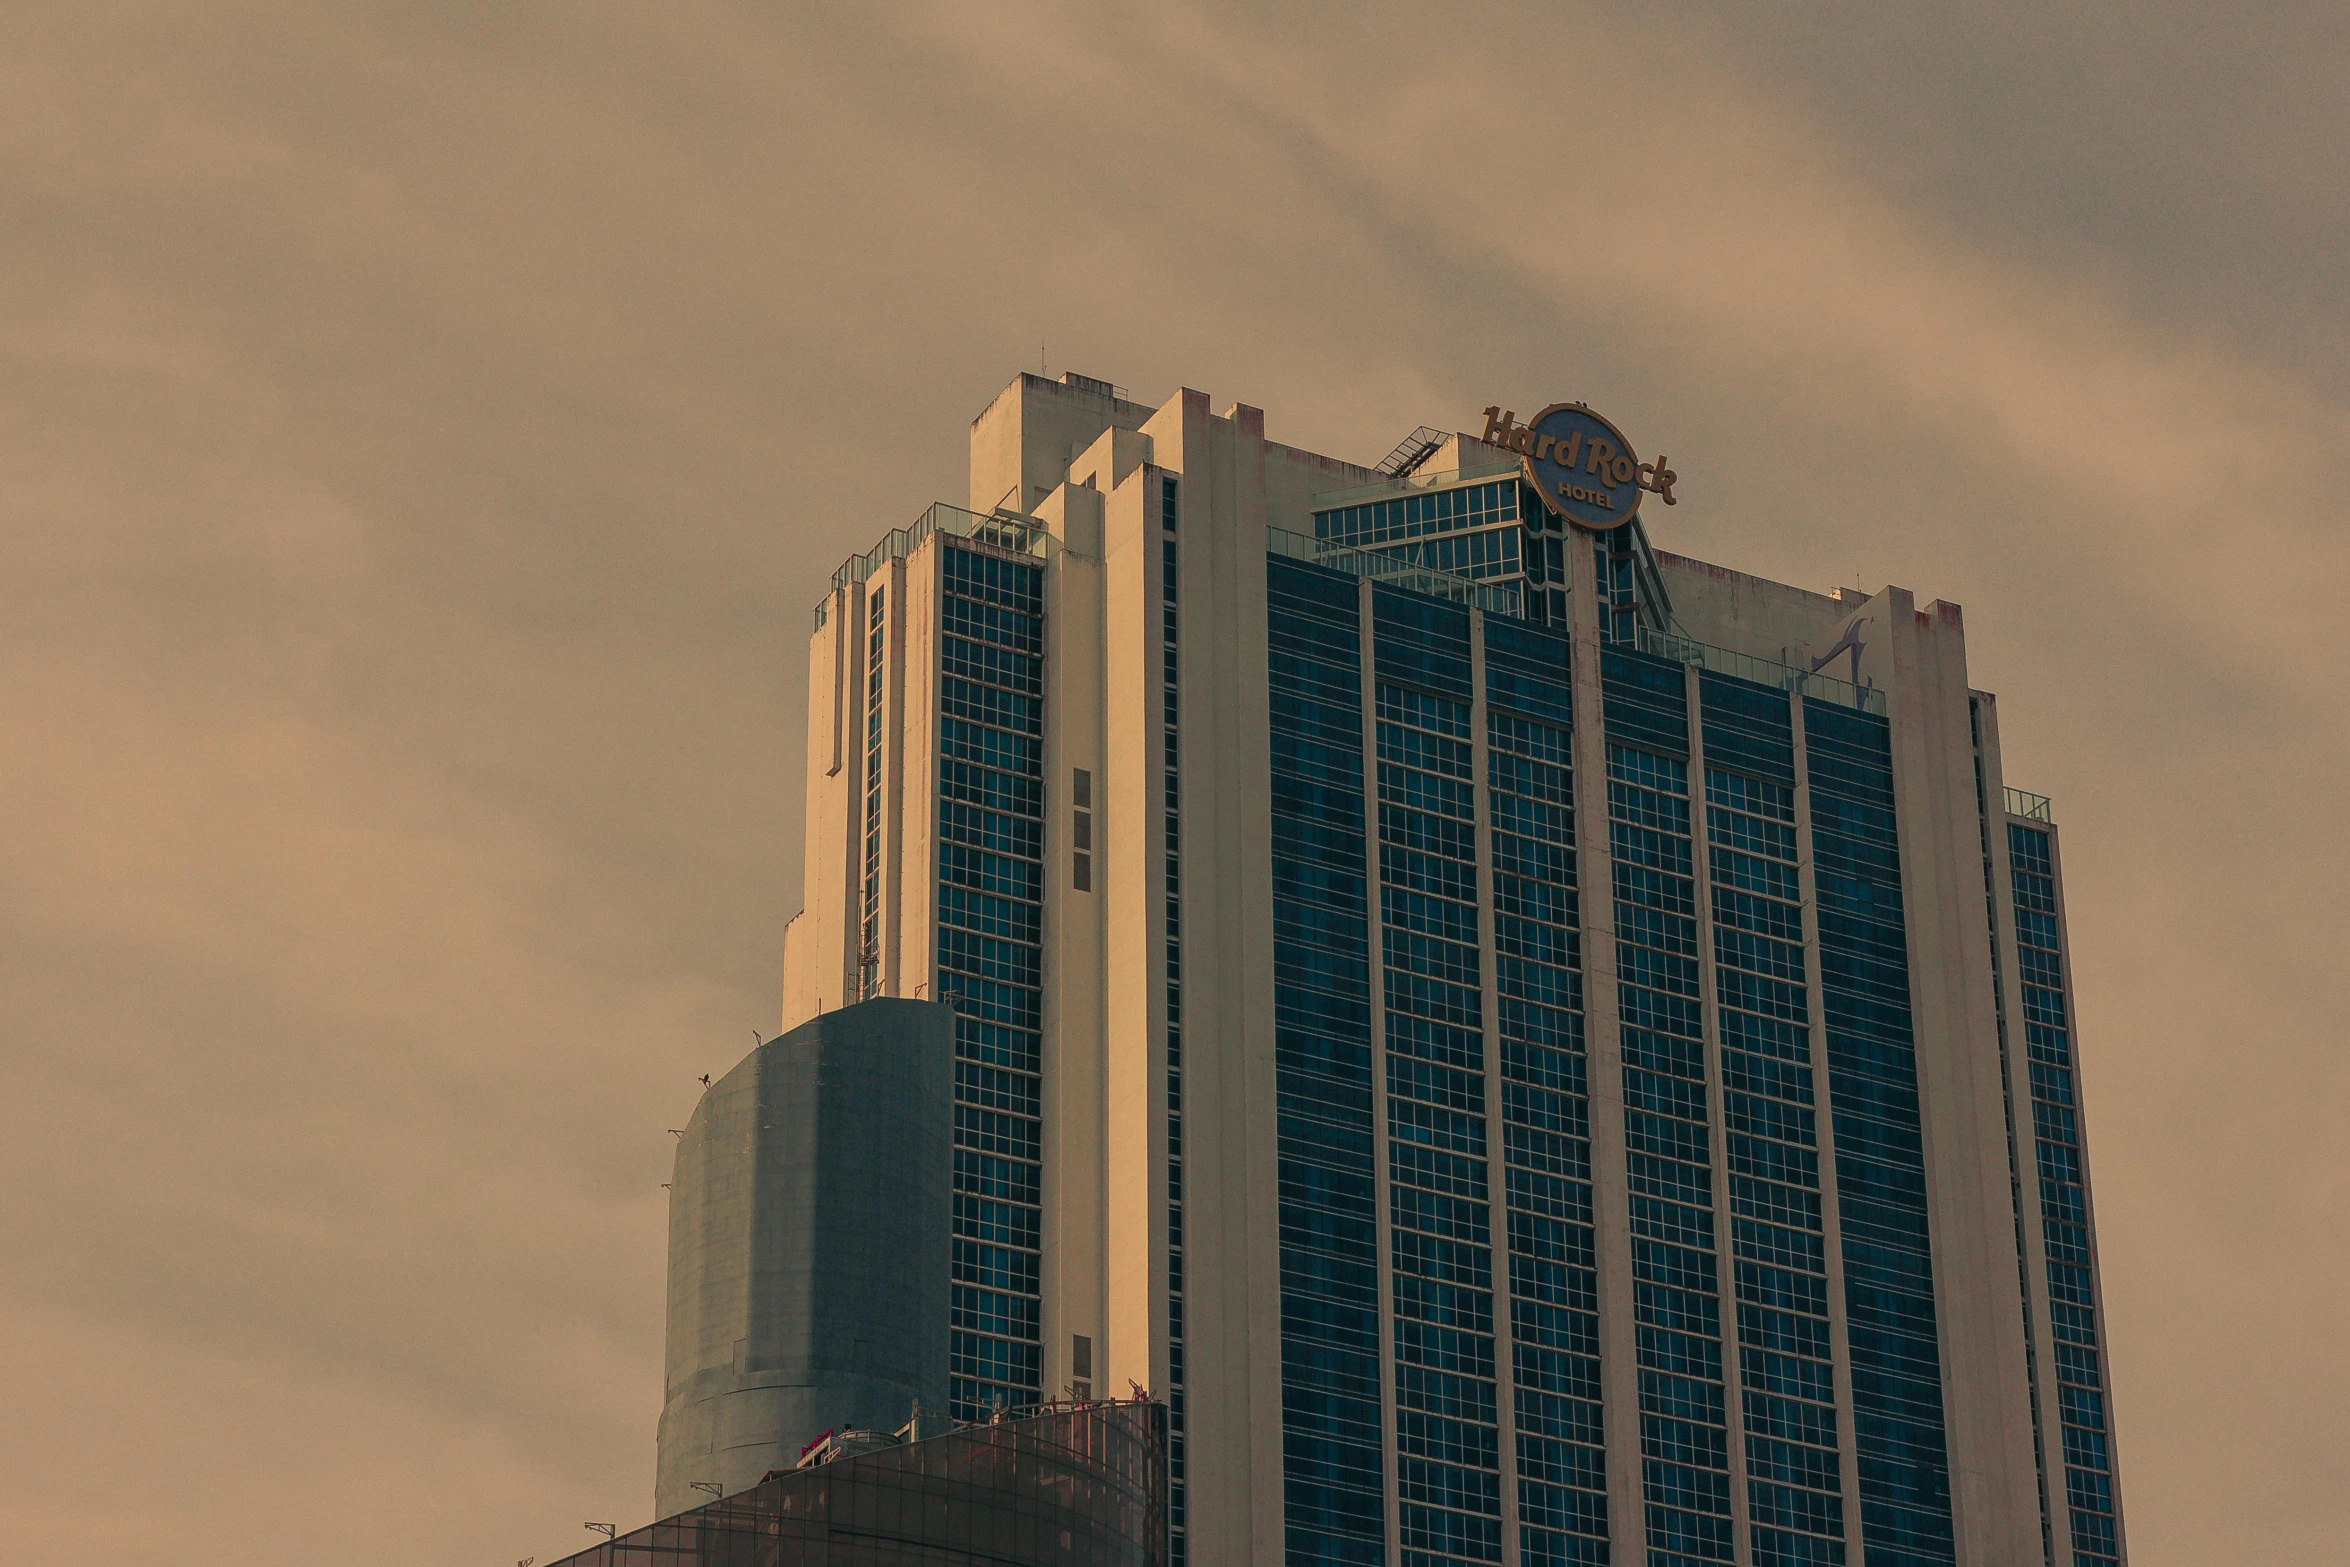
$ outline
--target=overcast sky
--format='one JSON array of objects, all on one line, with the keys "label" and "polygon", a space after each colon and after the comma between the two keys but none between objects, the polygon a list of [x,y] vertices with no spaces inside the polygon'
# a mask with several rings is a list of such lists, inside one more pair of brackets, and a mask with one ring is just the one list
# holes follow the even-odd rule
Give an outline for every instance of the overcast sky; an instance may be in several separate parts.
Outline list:
[{"label": "overcast sky", "polygon": [[43,1567],[546,1561],[650,1516],[670,1128],[778,1015],[780,929],[797,904],[805,633],[830,569],[936,499],[965,498],[965,425],[1020,368],[1080,369],[1157,403],[1184,385],[1264,407],[1272,438],[1368,463],[1416,425],[1587,398],[1685,476],[1658,546],[1808,586],[1898,584],[1966,607],[1974,684],[1999,693],[2010,782],[2052,795],[2065,846],[2126,1506],[2137,1566],[2339,1563],[2350,1528],[2350,1182],[2345,1179],[2350,409],[2350,46],[2344,6],[1541,4],[1507,7],[1017,5],[19,4],[0,17],[0,1546]]}]

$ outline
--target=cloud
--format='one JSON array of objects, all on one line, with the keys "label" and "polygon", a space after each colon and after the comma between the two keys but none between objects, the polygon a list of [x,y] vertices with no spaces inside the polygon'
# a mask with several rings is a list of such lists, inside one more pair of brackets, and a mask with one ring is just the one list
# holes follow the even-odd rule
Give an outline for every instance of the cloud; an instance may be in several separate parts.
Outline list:
[{"label": "cloud", "polygon": [[1361,460],[1497,399],[1588,395],[1682,469],[1685,503],[1657,525],[1666,546],[1813,586],[1867,575],[1967,605],[1978,683],[2000,692],[2011,776],[2055,794],[2067,853],[2131,1528],[2141,1560],[2325,1561],[2346,1520],[2314,1456],[2342,1445],[2342,1211],[2327,1108],[2341,1100],[2341,826],[2345,369],[2334,293],[2342,110],[2311,90],[2339,34],[2272,23],[2217,41],[2177,18],[2068,29],[1995,7],[1956,31],[1740,9],[1029,6],[770,10],[194,8],[27,16],[0,67],[0,480],[0,735],[0,1174],[10,1185],[0,1323],[17,1421],[0,1439],[0,1515],[56,1564],[267,1559],[326,1541],[349,1561],[559,1553],[583,1517],[642,1518],[658,1401],[666,1127],[774,1014],[779,929],[796,902],[802,638],[832,564],[963,485],[963,424],[1035,353],[1161,398],[1183,383],[1264,406],[1275,438]]}]

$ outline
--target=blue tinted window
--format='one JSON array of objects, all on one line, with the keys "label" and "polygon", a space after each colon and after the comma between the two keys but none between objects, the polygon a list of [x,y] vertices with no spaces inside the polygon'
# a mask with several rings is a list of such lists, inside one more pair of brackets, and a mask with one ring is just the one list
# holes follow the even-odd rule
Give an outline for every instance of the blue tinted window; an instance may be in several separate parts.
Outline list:
[{"label": "blue tinted window", "polygon": [[[1918,1561],[1953,1562],[1947,1454],[1940,1398],[1936,1322],[1897,847],[1894,840],[1889,732],[1884,718],[1806,699],[1804,715],[1819,896],[1822,994],[1841,1210],[1859,1486],[1866,1549],[1903,1551]],[[1781,1325],[1762,1318],[1757,1337],[1777,1334]]]},{"label": "blue tinted window", "polygon": [[1041,1351],[1038,1339],[1040,1092],[1038,1076],[1041,948],[1036,906],[1044,800],[1041,778],[1041,570],[1032,564],[943,543],[941,612],[937,952],[939,992],[957,1008],[954,1303],[950,1335],[952,1413],[965,1420],[1033,1403],[1041,1396]]},{"label": "blue tinted window", "polygon": [[[1269,627],[1274,648],[1272,731],[1276,772],[1272,825],[1275,932],[1276,1086],[1282,1105],[1276,1133],[1281,1251],[1283,1430],[1288,1560],[1379,1562],[1385,1542],[1372,1122],[1367,889],[1358,600],[1355,580],[1279,557],[1268,558]],[[1404,907],[1432,930],[1455,931],[1441,899],[1425,897]],[[1313,649],[1312,659],[1288,658],[1283,648]],[[1459,1357],[1457,1342],[1430,1351]],[[1285,688],[1302,698],[1285,706]]]}]

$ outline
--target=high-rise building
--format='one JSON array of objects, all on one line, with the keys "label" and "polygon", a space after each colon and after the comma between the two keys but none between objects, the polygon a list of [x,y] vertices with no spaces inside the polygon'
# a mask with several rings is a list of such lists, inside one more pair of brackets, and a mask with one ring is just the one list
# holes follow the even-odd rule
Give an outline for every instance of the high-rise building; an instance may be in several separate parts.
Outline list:
[{"label": "high-rise building", "polygon": [[958,1013],[951,1393],[958,1416],[1132,1381],[1171,1405],[1174,1550],[1193,1562],[2008,1564],[2095,1567],[2124,1560],[2055,839],[2047,801],[2006,788],[1994,698],[1969,688],[1960,610],[1894,589],[1816,593],[1652,549],[1636,507],[1674,482],[1580,404],[1484,416],[1476,433],[1420,431],[1371,468],[1266,441],[1261,411],[1185,391],[1155,409],[1091,378],[1020,376],[972,425],[969,505],[938,505],[838,571],[811,638],[805,907],[787,932],[784,1024],[871,995],[947,999]]}]

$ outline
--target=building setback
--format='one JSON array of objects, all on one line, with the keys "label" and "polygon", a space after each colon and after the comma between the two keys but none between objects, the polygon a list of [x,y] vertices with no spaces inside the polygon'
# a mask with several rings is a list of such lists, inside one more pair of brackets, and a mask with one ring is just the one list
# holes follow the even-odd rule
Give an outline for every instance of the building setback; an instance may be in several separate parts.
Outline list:
[{"label": "building setback", "polygon": [[786,936],[784,1026],[868,996],[949,999],[957,1010],[951,1400],[958,1416],[1134,1382],[1169,1401],[1176,1558],[1208,1563],[2114,1563],[2124,1561],[2054,827],[2046,801],[2005,787],[1994,698],[1968,688],[1960,610],[1894,589],[1816,594],[1652,549],[1639,520],[1594,533],[1551,516],[1510,451],[1425,429],[1372,469],[1267,442],[1260,411],[1186,391],[1153,409],[1089,378],[1020,376],[972,425],[969,507],[937,506],[837,572],[811,637],[805,905]]}]

